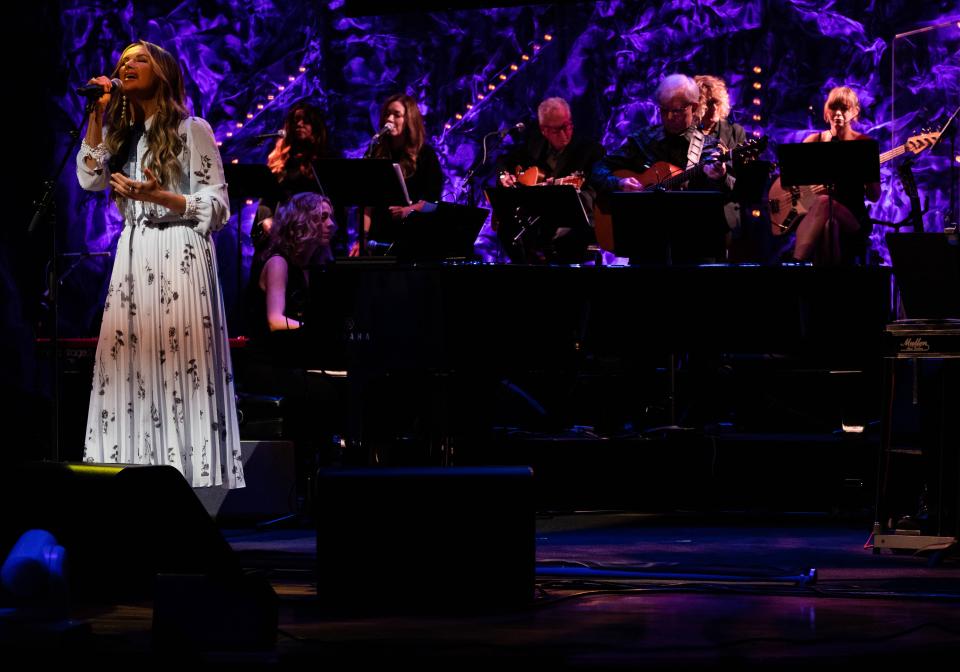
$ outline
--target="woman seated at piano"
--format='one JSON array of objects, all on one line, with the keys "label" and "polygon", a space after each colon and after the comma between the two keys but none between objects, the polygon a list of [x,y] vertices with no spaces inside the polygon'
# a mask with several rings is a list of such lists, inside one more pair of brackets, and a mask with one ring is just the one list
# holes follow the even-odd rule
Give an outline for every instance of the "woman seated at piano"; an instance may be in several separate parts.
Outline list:
[{"label": "woman seated at piano", "polygon": [[242,392],[252,396],[263,395],[282,398],[283,437],[296,443],[297,491],[306,494],[307,475],[316,469],[316,459],[330,459],[320,450],[330,443],[338,413],[330,410],[336,402],[337,390],[331,381],[322,376],[311,376],[307,368],[309,346],[307,333],[302,329],[310,301],[311,270],[332,260],[330,241],[337,228],[333,218],[333,205],[325,195],[302,191],[278,206],[266,246],[256,259],[250,277],[247,302],[251,342],[243,354],[238,372],[238,382]]},{"label": "woman seated at piano", "polygon": [[327,197],[311,192],[297,193],[278,207],[265,249],[258,256],[250,275],[250,288],[251,330],[253,335],[264,337],[271,332],[294,330],[301,327],[308,298],[310,268],[325,264],[332,259],[330,241],[336,229],[331,201]]},{"label": "woman seated at piano", "polygon": [[[422,212],[427,204],[438,202],[441,198],[444,177],[439,159],[433,147],[426,142],[427,135],[422,117],[415,98],[404,94],[395,94],[386,99],[381,108],[378,128],[391,127],[377,139],[368,156],[372,158],[389,159],[400,166],[410,200],[408,205],[394,205],[387,208],[366,208],[364,215],[364,225],[365,237],[369,240],[393,240],[394,227],[413,212]],[[351,257],[359,253],[356,244],[351,251]]]},{"label": "woman seated at piano", "polygon": [[[796,261],[812,261],[825,265],[851,262],[864,250],[872,225],[864,200],[875,202],[880,198],[880,183],[843,183],[837,185],[833,195],[831,219],[831,204],[826,194],[818,195],[806,214],[798,225],[793,256]],[[823,109],[824,120],[830,129],[809,135],[802,142],[828,142],[865,140],[869,137],[853,129],[852,124],[859,117],[860,105],[857,94],[848,86],[834,87],[829,93]]]}]

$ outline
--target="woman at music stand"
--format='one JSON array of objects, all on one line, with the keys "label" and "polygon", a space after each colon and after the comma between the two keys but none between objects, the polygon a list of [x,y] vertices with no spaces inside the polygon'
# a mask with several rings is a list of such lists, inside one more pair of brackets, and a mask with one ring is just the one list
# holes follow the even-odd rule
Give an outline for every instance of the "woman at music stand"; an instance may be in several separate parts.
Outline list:
[{"label": "woman at music stand", "polygon": [[[820,193],[798,225],[793,256],[796,261],[812,261],[826,265],[849,262],[865,251],[866,239],[873,227],[863,199],[875,202],[880,198],[880,183],[838,183],[832,195]],[[830,142],[863,140],[869,138],[851,127],[860,114],[860,104],[857,94],[847,86],[831,89],[824,105],[823,117],[830,129],[809,135],[802,142]]]},{"label": "woman at music stand", "polygon": [[[386,99],[380,110],[379,125],[384,135],[378,133],[369,153],[370,158],[389,159],[400,166],[410,200],[409,204],[391,206],[387,208],[365,208],[363,225],[365,236],[377,240],[392,240],[394,228],[413,212],[422,212],[427,203],[436,203],[441,199],[443,182],[442,168],[435,150],[427,141],[428,136],[416,101],[413,97],[403,94],[394,94]],[[351,250],[351,256],[359,255],[359,247],[356,243]]]}]

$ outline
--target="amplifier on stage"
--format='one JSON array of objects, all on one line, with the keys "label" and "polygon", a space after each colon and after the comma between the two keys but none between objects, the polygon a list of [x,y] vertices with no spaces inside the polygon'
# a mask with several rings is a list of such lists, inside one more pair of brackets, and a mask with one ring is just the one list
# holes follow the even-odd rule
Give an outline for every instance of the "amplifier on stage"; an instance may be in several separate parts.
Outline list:
[{"label": "amplifier on stage", "polygon": [[884,407],[876,521],[874,527],[874,553],[884,548],[939,553],[955,546],[960,538],[960,374],[960,320],[919,320],[897,321],[886,328],[887,349],[884,361]]}]

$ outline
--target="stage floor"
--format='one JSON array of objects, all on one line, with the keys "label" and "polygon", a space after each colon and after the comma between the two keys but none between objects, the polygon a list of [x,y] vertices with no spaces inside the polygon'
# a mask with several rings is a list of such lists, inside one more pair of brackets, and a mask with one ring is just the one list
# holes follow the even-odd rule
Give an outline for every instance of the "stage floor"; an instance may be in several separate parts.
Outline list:
[{"label": "stage floor", "polygon": [[[929,556],[875,554],[864,548],[872,525],[866,517],[816,514],[761,514],[737,512],[649,514],[607,511],[539,515],[536,525],[537,595],[530,608],[477,615],[437,616],[340,616],[325,613],[317,596],[314,570],[316,534],[310,529],[236,529],[223,531],[245,567],[265,572],[281,600],[276,652],[265,654],[220,654],[210,659],[261,664],[415,664],[459,668],[536,663],[559,667],[633,667],[677,669],[730,665],[755,668],[844,664],[924,664],[960,654],[960,564],[949,556],[932,565]],[[89,624],[90,633],[77,655],[126,661],[151,660],[151,603],[74,608],[75,622]],[[592,574],[574,578],[549,575],[578,566],[591,568]],[[469,597],[471,576],[464,576],[461,585],[448,587]],[[616,579],[598,576],[600,569],[622,570]]]}]

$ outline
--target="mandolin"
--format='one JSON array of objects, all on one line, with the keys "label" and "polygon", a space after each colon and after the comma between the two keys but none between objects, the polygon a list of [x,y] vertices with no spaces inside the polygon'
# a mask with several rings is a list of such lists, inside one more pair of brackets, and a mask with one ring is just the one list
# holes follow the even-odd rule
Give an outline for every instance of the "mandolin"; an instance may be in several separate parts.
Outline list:
[{"label": "mandolin", "polygon": [[581,188],[585,180],[583,173],[578,171],[568,176],[557,178],[549,178],[536,166],[532,166],[524,169],[518,165],[515,171],[515,175],[519,184],[524,186],[561,185],[572,185],[578,190]]}]

